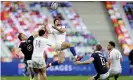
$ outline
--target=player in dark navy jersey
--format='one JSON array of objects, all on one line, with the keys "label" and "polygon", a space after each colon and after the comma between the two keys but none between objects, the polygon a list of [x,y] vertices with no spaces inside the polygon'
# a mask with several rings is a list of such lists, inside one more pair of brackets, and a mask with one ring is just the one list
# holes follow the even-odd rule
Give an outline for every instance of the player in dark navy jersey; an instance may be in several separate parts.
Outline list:
[{"label": "player in dark navy jersey", "polygon": [[19,46],[18,51],[21,51],[24,55],[24,62],[26,66],[26,71],[27,73],[27,69],[30,74],[30,80],[34,80],[34,77],[32,68],[28,67],[28,62],[32,61],[31,60],[32,55],[34,47],[33,49],[33,42],[34,38],[38,35],[38,32],[34,32],[34,34],[28,38],[25,34],[21,33],[19,33],[18,37],[21,42]]},{"label": "player in dark navy jersey", "polygon": [[96,49],[95,53],[92,54],[90,59],[82,62],[78,61],[76,61],[76,64],[89,64],[93,62],[95,68],[97,73],[94,77],[93,77],[88,80],[99,80],[97,79],[104,80],[109,80],[107,79],[109,75],[108,68],[108,64],[105,57],[103,56],[101,52],[102,47],[99,43],[97,46],[96,44]]},{"label": "player in dark navy jersey", "polygon": [[[19,47],[21,50],[25,57],[24,56],[24,61],[26,64],[27,65],[26,61],[29,60],[31,60],[31,58],[33,51],[33,43],[34,37],[32,36],[28,37],[30,38],[25,37],[27,36],[22,33],[20,33],[18,37],[19,37],[20,41],[23,35],[23,37],[24,37],[19,46]],[[25,39],[25,40],[24,41],[24,39]]]}]

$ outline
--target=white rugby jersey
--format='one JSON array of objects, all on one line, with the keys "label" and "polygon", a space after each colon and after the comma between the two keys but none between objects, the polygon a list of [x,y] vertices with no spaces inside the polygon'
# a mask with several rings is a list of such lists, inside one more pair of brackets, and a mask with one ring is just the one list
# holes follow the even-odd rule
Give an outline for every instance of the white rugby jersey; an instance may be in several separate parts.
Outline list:
[{"label": "white rugby jersey", "polygon": [[[64,42],[66,37],[66,32],[62,33],[61,33],[57,30],[55,29],[51,26],[49,26],[50,30],[52,34],[49,34],[49,39],[52,40],[56,41],[57,42]],[[65,28],[65,26],[60,26],[62,27],[58,27],[61,28]]]},{"label": "white rugby jersey", "polygon": [[35,38],[34,43],[33,41],[34,48],[32,56],[32,58],[43,58],[43,54],[45,50],[46,52],[47,47],[55,45],[51,43],[47,38],[42,37],[38,36],[40,37]]},{"label": "white rugby jersey", "polygon": [[112,62],[110,66],[111,69],[120,69],[121,67],[121,63],[120,58],[121,60],[122,56],[119,50],[114,48],[114,49],[111,50],[109,54],[109,58],[113,61]]}]

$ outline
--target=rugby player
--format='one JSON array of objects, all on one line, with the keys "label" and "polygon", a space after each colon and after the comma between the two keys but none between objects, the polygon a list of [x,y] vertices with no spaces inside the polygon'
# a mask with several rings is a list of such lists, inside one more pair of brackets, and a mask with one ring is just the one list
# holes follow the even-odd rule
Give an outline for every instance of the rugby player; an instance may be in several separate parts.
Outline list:
[{"label": "rugby player", "polygon": [[40,80],[46,80],[46,64],[45,60],[43,56],[44,54],[42,53],[46,52],[48,46],[52,46],[52,42],[51,44],[50,41],[47,39],[48,37],[46,33],[42,28],[40,31],[39,29],[39,36],[36,38],[35,39],[33,43],[34,47],[33,53],[32,56],[32,62],[31,66],[37,75],[37,79]]},{"label": "rugby player", "polygon": [[17,53],[19,53],[21,51],[24,55],[24,62],[26,66],[26,71],[24,72],[27,72],[28,71],[30,75],[28,76],[30,76],[30,80],[34,80],[34,76],[32,68],[28,67],[28,63],[26,63],[31,61],[31,57],[33,52],[34,47],[33,49],[33,42],[34,38],[38,36],[38,32],[34,32],[29,38],[24,34],[23,33],[19,33],[18,38],[21,42],[18,49],[17,48]]},{"label": "rugby player", "polygon": [[102,46],[99,44],[96,45],[96,49],[95,52],[90,56],[92,57],[87,60],[82,62],[80,61],[76,61],[76,64],[89,64],[93,62],[94,66],[96,70],[97,74],[89,79],[90,80],[100,80],[98,79],[103,80],[109,80],[107,79],[109,75],[108,68],[108,63],[106,59],[102,54],[101,49],[102,51]]},{"label": "rugby player", "polygon": [[115,43],[112,41],[111,40],[108,44],[108,48],[107,46],[109,53],[109,59],[108,57],[109,69],[110,67],[109,72],[110,73],[109,77],[114,77],[115,80],[117,80],[122,70],[121,66],[122,58],[121,52],[117,49],[115,47]]},{"label": "rugby player", "polygon": [[46,66],[48,67],[58,65],[62,63],[63,63],[63,61],[65,57],[65,51],[64,50],[68,48],[69,48],[75,59],[76,60],[80,60],[83,58],[81,56],[77,56],[76,53],[75,49],[70,42],[67,42],[65,41],[66,37],[66,30],[67,30],[65,26],[62,26],[61,21],[58,19],[56,19],[53,21],[54,25],[49,27],[48,25],[43,25],[45,26],[47,31],[49,35],[49,40],[52,40],[50,41],[56,44],[55,50],[57,51],[58,55],[58,60],[52,63],[50,63]]}]

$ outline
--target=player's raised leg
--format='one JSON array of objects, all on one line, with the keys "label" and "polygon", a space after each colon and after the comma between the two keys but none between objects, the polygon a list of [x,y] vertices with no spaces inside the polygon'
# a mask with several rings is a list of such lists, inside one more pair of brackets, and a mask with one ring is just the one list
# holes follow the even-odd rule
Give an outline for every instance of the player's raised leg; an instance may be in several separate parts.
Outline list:
[{"label": "player's raised leg", "polygon": [[63,51],[58,51],[58,55],[56,56],[58,56],[58,60],[48,64],[47,67],[47,68],[51,66],[54,66],[62,64],[64,60],[65,56],[65,52]]},{"label": "player's raised leg", "polygon": [[77,57],[76,51],[74,46],[72,46],[72,44],[68,42],[62,42],[61,46],[61,50],[63,50],[69,48],[71,52],[75,58],[77,60],[81,60],[83,58],[78,56]]}]

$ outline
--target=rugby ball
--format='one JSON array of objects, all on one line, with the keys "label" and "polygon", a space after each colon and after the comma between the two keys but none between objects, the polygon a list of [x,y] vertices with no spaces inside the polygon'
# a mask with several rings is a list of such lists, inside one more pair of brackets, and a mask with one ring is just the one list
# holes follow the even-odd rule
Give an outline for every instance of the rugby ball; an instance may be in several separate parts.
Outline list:
[{"label": "rugby ball", "polygon": [[50,6],[51,9],[56,10],[58,7],[58,3],[56,2],[52,2]]}]

